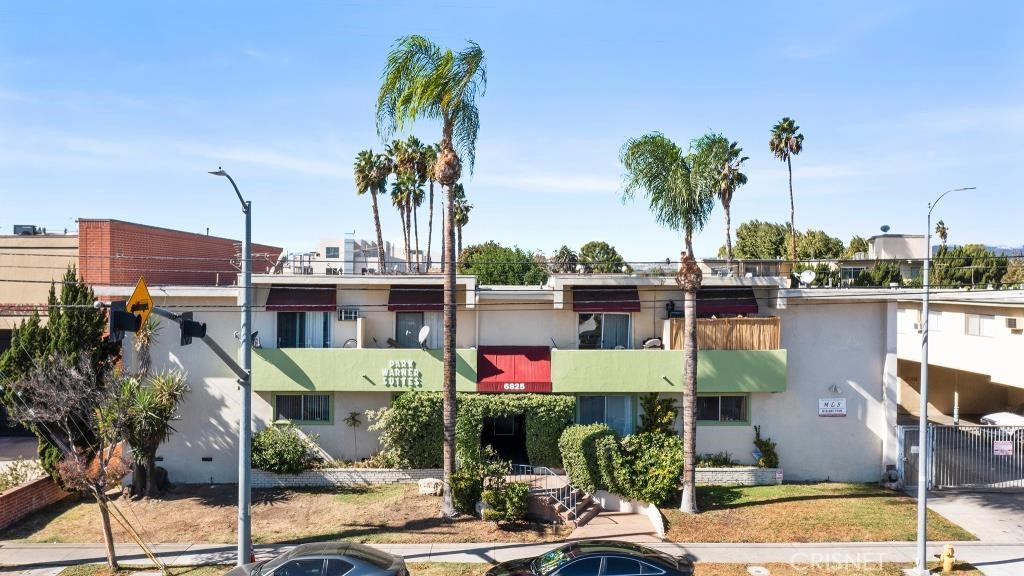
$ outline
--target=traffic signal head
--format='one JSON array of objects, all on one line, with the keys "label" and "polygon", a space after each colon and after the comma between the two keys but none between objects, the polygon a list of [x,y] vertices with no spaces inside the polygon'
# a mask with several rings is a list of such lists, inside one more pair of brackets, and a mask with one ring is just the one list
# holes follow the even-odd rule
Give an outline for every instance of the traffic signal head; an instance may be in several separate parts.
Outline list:
[{"label": "traffic signal head", "polygon": [[178,320],[180,325],[181,335],[180,343],[182,346],[190,344],[193,337],[204,338],[206,334],[206,324],[198,322],[192,320],[193,312],[185,312],[180,315]]},{"label": "traffic signal head", "polygon": [[141,327],[141,316],[126,311],[126,301],[112,301],[108,311],[108,326],[109,340],[112,342],[120,342],[123,338],[125,332],[137,332]]}]

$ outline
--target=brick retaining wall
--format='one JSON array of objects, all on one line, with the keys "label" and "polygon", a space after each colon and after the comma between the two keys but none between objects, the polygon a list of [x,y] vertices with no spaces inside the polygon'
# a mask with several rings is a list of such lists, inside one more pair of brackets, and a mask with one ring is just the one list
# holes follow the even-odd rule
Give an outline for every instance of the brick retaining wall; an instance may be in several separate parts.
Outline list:
[{"label": "brick retaining wall", "polygon": [[0,529],[4,528],[32,513],[71,496],[72,495],[62,489],[47,476],[8,490],[0,494]]},{"label": "brick retaining wall", "polygon": [[782,470],[774,468],[739,467],[724,467],[720,468],[696,468],[696,484],[701,486],[708,485],[742,486],[772,485],[781,483]]},{"label": "brick retaining wall", "polygon": [[296,475],[278,474],[252,469],[252,488],[334,487],[400,483],[414,483],[423,478],[441,478],[442,469],[386,469],[356,468],[330,468],[305,471]]}]

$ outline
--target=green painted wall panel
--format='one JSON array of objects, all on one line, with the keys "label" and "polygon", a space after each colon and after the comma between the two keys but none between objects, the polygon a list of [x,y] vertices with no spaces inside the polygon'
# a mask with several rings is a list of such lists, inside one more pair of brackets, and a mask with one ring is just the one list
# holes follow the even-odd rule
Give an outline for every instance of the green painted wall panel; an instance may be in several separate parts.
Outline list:
[{"label": "green painted wall panel", "polygon": [[[553,392],[561,393],[647,392],[682,392],[683,352],[678,350],[552,350],[552,370]],[[698,351],[698,392],[706,393],[723,392],[773,392],[784,391],[786,387],[786,350],[751,351],[729,350]]]},{"label": "green painted wall panel", "polygon": [[[252,376],[254,390],[280,392],[337,391],[375,391],[380,392],[412,390],[440,391],[442,387],[442,351],[413,349],[351,349],[331,348],[323,349],[296,348],[292,349],[254,349]],[[457,350],[456,385],[458,391],[476,391],[476,350]]]}]

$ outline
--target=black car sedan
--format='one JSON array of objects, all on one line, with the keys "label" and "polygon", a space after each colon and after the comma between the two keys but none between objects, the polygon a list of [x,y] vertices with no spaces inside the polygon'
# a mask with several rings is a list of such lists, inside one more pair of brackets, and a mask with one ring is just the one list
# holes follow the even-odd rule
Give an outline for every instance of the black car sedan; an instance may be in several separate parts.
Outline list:
[{"label": "black car sedan", "polygon": [[642,575],[665,576],[692,576],[694,572],[693,564],[689,559],[677,557],[636,544],[607,540],[591,540],[570,543],[537,557],[505,562],[497,565],[487,572],[487,576],[638,576]]},{"label": "black car sedan", "polygon": [[348,542],[326,542],[300,545],[271,560],[239,566],[229,571],[225,576],[409,576],[404,559],[361,544]]}]

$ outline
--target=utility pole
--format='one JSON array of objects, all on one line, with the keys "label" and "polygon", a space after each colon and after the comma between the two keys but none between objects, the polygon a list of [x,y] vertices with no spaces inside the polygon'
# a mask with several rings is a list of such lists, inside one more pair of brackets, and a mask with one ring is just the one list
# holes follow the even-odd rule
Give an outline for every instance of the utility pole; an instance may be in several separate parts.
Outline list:
[{"label": "utility pole", "polygon": [[241,204],[245,218],[245,233],[242,249],[242,302],[240,340],[241,338],[241,368],[244,373],[238,380],[241,397],[241,410],[239,426],[238,513],[238,522],[237,565],[248,563],[251,553],[251,455],[250,451],[251,439],[251,313],[252,293],[251,270],[252,259],[251,236],[251,202],[244,199],[232,177],[221,168],[209,174],[228,178]]}]

